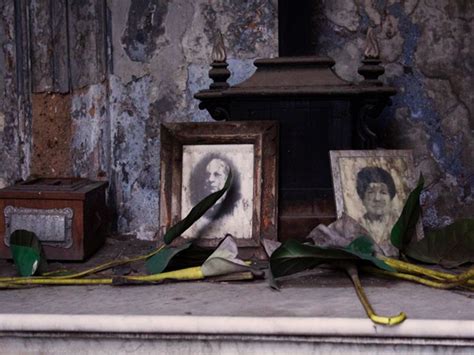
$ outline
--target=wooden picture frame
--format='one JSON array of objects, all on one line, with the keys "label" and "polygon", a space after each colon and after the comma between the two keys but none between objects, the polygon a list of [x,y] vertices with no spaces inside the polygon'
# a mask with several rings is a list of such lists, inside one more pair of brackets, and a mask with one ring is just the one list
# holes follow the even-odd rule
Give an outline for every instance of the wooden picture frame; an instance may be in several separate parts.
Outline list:
[{"label": "wooden picture frame", "polygon": [[[397,220],[402,210],[409,193],[416,185],[416,177],[413,161],[412,150],[342,150],[340,151],[330,151],[330,157],[337,215],[338,219],[345,213],[360,223],[382,250],[384,254],[392,256],[397,255],[398,251],[390,244],[390,231]],[[423,232],[420,220],[416,229],[416,237],[419,241],[423,236]]]},{"label": "wooden picture frame", "polygon": [[167,123],[161,125],[161,145],[160,220],[160,242],[169,228],[183,218],[195,204],[205,196],[223,186],[223,175],[227,176],[226,167],[231,167],[233,175],[232,186],[223,198],[177,240],[178,243],[195,238],[198,245],[205,247],[216,247],[226,234],[232,234],[237,243],[240,256],[247,258],[265,259],[266,255],[261,245],[262,239],[277,240],[278,178],[278,127],[276,121],[246,121],[238,122]]}]

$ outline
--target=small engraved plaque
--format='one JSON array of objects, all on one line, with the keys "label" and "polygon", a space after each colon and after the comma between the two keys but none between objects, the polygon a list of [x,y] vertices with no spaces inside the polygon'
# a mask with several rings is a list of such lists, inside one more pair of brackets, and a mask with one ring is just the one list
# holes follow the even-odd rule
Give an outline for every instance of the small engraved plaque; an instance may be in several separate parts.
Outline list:
[{"label": "small engraved plaque", "polygon": [[66,248],[72,247],[72,225],[73,211],[71,208],[55,209],[36,209],[6,206],[4,212],[6,227],[4,239],[7,246],[10,245],[9,240],[11,233],[19,229],[28,230],[35,233],[40,241],[45,245]]}]

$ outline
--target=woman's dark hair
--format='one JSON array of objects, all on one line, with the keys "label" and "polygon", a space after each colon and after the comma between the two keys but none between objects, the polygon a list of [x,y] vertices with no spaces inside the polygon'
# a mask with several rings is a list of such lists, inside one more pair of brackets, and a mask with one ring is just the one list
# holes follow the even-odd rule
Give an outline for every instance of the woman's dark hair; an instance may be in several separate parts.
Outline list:
[{"label": "woman's dark hair", "polygon": [[207,183],[207,178],[208,178],[206,169],[208,164],[215,159],[221,160],[227,164],[232,172],[232,183],[227,192],[223,201],[218,205],[216,205],[209,210],[206,214],[213,218],[219,218],[233,211],[233,209],[236,203],[240,198],[240,175],[232,162],[228,158],[216,153],[212,153],[203,157],[195,166],[191,174],[190,183],[190,193],[191,203],[195,206],[200,201],[212,192]]},{"label": "woman's dark hair", "polygon": [[391,199],[393,199],[396,193],[396,190],[393,178],[387,171],[381,168],[377,167],[365,167],[358,172],[357,175],[356,189],[359,196],[363,201],[365,193],[370,183],[383,183],[387,186]]}]

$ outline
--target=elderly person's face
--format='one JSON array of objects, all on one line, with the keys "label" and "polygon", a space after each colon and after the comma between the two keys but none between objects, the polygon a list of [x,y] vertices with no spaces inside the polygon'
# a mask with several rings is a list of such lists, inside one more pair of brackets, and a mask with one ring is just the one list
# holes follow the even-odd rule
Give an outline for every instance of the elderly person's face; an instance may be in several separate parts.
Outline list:
[{"label": "elderly person's face", "polygon": [[215,158],[211,160],[208,164],[206,168],[206,172],[208,173],[208,185],[211,191],[211,192],[215,192],[223,188],[225,184],[226,179],[229,172],[229,167],[223,160]]},{"label": "elderly person's face", "polygon": [[368,217],[378,219],[389,212],[391,204],[391,199],[388,187],[385,183],[378,182],[374,182],[369,184],[364,194],[363,203],[367,211]]}]

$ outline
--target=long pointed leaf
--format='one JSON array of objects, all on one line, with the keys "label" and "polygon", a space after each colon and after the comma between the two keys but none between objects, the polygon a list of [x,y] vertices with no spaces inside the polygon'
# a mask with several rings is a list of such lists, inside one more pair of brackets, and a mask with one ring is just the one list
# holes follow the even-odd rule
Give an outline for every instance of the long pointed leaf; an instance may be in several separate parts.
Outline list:
[{"label": "long pointed leaf", "polygon": [[15,230],[10,237],[10,248],[13,260],[21,276],[30,277],[44,268],[45,260],[42,253],[41,244],[35,233],[25,230]]},{"label": "long pointed leaf", "polygon": [[425,233],[425,237],[421,240],[411,244],[407,248],[406,255],[416,260],[432,264],[438,264],[449,268],[458,266],[470,262],[474,262],[474,219],[460,219],[445,228]]},{"label": "long pointed leaf", "polygon": [[374,246],[373,241],[363,236],[356,239],[347,246],[344,250],[356,256],[361,259],[372,263],[379,268],[388,271],[396,271],[386,264],[386,263],[374,256]]},{"label": "long pointed leaf", "polygon": [[195,206],[191,210],[185,218],[171,227],[164,236],[164,242],[169,245],[172,241],[183,233],[196,221],[206,213],[208,209],[212,207],[225,193],[231,185],[232,181],[232,171],[230,171],[223,188],[209,195],[202,200]]},{"label": "long pointed leaf", "polygon": [[344,248],[334,247],[321,247],[313,245],[304,244],[294,240],[290,240],[286,242],[273,253],[270,259],[270,267],[273,275],[276,277],[287,275],[315,267],[321,264],[338,264],[349,261],[356,262],[365,261],[369,262],[382,269],[389,271],[394,271],[392,268],[374,256],[373,245],[372,241],[366,237],[362,236],[353,241],[350,245]]},{"label": "long pointed leaf", "polygon": [[193,243],[189,242],[178,247],[174,247],[166,246],[157,253],[148,259],[145,264],[148,274],[157,274],[163,272],[166,268],[170,262],[173,257],[182,251],[190,247],[190,245]]},{"label": "long pointed leaf", "polygon": [[409,245],[415,232],[416,225],[419,219],[421,213],[421,209],[419,201],[420,195],[424,185],[424,177],[420,174],[417,186],[409,195],[399,218],[393,227],[391,233],[391,243],[402,252],[405,252],[406,247]]}]

